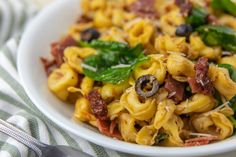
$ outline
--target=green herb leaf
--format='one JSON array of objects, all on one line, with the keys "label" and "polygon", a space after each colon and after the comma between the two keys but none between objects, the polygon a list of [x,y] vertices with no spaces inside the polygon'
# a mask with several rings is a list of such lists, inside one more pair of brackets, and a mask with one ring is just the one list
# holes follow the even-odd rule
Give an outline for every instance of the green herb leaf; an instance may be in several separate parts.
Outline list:
[{"label": "green herb leaf", "polygon": [[217,105],[223,104],[220,93],[216,90],[215,91],[214,98],[216,99],[217,103]]},{"label": "green herb leaf", "polygon": [[222,10],[227,12],[235,16],[236,16],[236,3],[231,0],[212,0],[211,5],[213,9],[218,10]]},{"label": "green herb leaf", "polygon": [[221,4],[220,0],[212,0],[211,3],[211,7],[216,10],[221,9],[223,9],[221,5]]},{"label": "green herb leaf", "polygon": [[224,68],[226,68],[228,71],[231,79],[235,82],[236,82],[236,70],[232,65],[228,64],[220,64],[217,66]]},{"label": "green herb leaf", "polygon": [[229,101],[228,105],[232,108],[235,113],[236,111],[236,95],[232,97]]},{"label": "green herb leaf", "polygon": [[99,54],[88,57],[84,60],[82,65],[83,69],[85,75],[93,79],[94,80],[99,81],[116,84],[120,83],[128,78],[135,67],[138,64],[149,59],[143,53],[143,48],[140,44],[132,48],[130,48],[127,44],[116,42],[107,41],[93,40],[91,43],[81,42],[80,43],[81,46],[87,47],[91,47],[97,50]]},{"label": "green herb leaf", "polygon": [[156,136],[155,141],[155,145],[159,144],[160,142],[168,138],[170,136],[168,134],[164,133],[160,133]]},{"label": "green herb leaf", "polygon": [[207,20],[206,19],[208,15],[208,13],[206,9],[202,7],[194,7],[191,11],[189,16],[187,17],[186,22],[186,23],[191,25],[195,28],[196,28],[202,25],[206,24]]},{"label": "green herb leaf", "polygon": [[234,112],[234,116],[230,116],[228,117],[231,121],[233,123],[235,130],[236,128],[236,122],[235,118],[236,106],[236,95],[234,96],[229,100],[228,104],[232,109]]},{"label": "green herb leaf", "polygon": [[203,26],[199,26],[201,27],[197,28],[197,31],[200,35],[205,44],[211,46],[221,46],[226,50],[231,51],[236,53],[236,32],[232,29],[228,27],[224,26],[216,26],[210,25],[207,25]]},{"label": "green herb leaf", "polygon": [[128,50],[126,49],[130,47],[127,44],[119,42],[108,41],[94,40],[90,43],[82,41],[79,42],[79,44],[83,47],[91,47],[97,49],[106,49],[112,51],[117,51]]},{"label": "green herb leaf", "polygon": [[230,116],[228,117],[233,124],[233,125],[236,130],[236,121],[234,117],[232,116]]}]

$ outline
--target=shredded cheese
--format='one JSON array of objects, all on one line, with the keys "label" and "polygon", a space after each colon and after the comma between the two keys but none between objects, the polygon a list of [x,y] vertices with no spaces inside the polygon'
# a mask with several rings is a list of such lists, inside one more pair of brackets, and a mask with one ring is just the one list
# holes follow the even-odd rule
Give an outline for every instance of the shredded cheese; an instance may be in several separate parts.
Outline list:
[{"label": "shredded cheese", "polygon": [[229,102],[228,100],[227,102],[226,102],[223,104],[219,106],[213,110],[210,111],[206,113],[204,113],[205,116],[209,116],[211,113],[216,112],[225,107],[228,106]]},{"label": "shredded cheese", "polygon": [[189,135],[195,136],[206,137],[210,137],[214,135],[201,133],[196,133],[190,132]]},{"label": "shredded cheese", "polygon": [[118,64],[120,65],[116,65],[111,67],[112,69],[117,68],[121,68],[130,67],[130,65],[128,64]]},{"label": "shredded cheese", "polygon": [[83,63],[81,65],[82,67],[91,71],[96,72],[97,70],[97,68],[91,66]]},{"label": "shredded cheese", "polygon": [[176,92],[173,92],[169,94],[168,97],[170,98],[176,94]]}]

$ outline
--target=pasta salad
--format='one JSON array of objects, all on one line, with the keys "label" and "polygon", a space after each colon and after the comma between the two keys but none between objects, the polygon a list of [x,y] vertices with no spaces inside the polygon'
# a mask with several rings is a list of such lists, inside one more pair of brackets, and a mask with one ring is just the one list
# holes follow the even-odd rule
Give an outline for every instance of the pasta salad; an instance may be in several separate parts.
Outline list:
[{"label": "pasta salad", "polygon": [[229,0],[81,0],[82,14],[63,37],[51,45],[52,60],[41,58],[43,64],[48,77],[48,87],[55,96],[61,100],[74,105],[74,111],[73,118],[78,121],[87,123],[96,128],[104,135],[121,140],[142,145],[165,146],[169,147],[198,146],[220,141],[232,136],[236,127],[236,44],[236,2]]}]

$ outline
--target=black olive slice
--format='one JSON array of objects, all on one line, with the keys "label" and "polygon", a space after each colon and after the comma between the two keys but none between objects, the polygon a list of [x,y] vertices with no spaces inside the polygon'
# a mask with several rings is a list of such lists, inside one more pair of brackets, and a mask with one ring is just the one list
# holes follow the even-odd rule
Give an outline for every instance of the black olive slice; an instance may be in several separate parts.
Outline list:
[{"label": "black olive slice", "polygon": [[146,74],[148,75],[144,75],[140,77],[139,77],[135,83],[135,90],[138,95],[142,98],[149,98],[155,95],[157,92],[159,88],[159,84],[155,76],[154,76],[150,74]]},{"label": "black olive slice", "polygon": [[88,29],[87,29],[82,32],[81,33],[81,39],[82,41],[91,42],[91,41],[99,38],[100,37],[100,33],[95,29],[94,28],[90,28]]},{"label": "black olive slice", "polygon": [[193,29],[191,25],[187,24],[182,24],[178,26],[175,33],[177,35],[175,36],[186,37],[186,41],[189,42],[189,38],[191,34],[193,31]]},{"label": "black olive slice", "polygon": [[192,26],[188,24],[182,24],[178,26],[176,30],[176,35],[179,36],[187,37],[193,30]]}]

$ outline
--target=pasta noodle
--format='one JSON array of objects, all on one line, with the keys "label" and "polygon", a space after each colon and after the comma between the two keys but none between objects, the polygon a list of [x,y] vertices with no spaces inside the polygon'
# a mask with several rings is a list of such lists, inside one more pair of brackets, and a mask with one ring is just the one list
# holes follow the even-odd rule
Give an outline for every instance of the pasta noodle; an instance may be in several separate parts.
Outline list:
[{"label": "pasta noodle", "polygon": [[113,120],[118,117],[119,117],[120,113],[124,110],[124,108],[119,101],[115,101],[111,102],[107,107],[108,107],[108,116],[109,116],[111,120]]},{"label": "pasta noodle", "polygon": [[145,20],[140,20],[140,21],[136,23],[133,27],[130,28],[129,32],[129,36],[128,38],[129,44],[133,46],[139,43],[141,43],[145,45],[146,44],[150,41],[151,37],[154,32],[154,28],[153,26],[149,21]]},{"label": "pasta noodle", "polygon": [[219,137],[220,139],[224,139],[232,135],[233,131],[233,126],[229,119],[226,118],[223,114],[215,112],[214,111],[211,115],[211,117],[213,121],[216,126],[220,131],[219,132]]},{"label": "pasta noodle", "polygon": [[62,64],[64,65],[61,65],[60,69],[58,69],[52,72],[49,77],[48,80],[48,85],[51,91],[55,93],[56,96],[60,99],[65,101],[67,98],[69,94],[68,90],[67,89],[76,85],[78,81],[78,78],[76,72],[72,69],[66,64]]},{"label": "pasta noodle", "polygon": [[127,113],[123,113],[119,118],[119,124],[122,137],[126,140],[124,141],[134,142],[136,141],[137,133],[137,132],[134,126],[135,124],[135,119],[128,114]]},{"label": "pasta noodle", "polygon": [[231,11],[225,12],[223,7],[221,12],[215,10],[214,5],[209,4],[216,0],[202,1],[191,0],[187,1],[168,0],[81,0],[82,13],[76,22],[60,40],[52,43],[51,50],[53,60],[41,59],[48,77],[48,88],[56,97],[74,107],[73,120],[91,125],[107,136],[121,140],[141,145],[175,147],[196,146],[216,142],[231,137],[236,127],[236,54],[236,21]]},{"label": "pasta noodle", "polygon": [[224,96],[229,100],[230,99],[236,94],[236,83],[232,80],[231,79],[227,70],[222,68],[219,68],[214,66],[210,66],[209,72],[210,76],[213,81],[213,84],[216,89]]},{"label": "pasta noodle", "polygon": [[158,36],[155,40],[155,46],[156,50],[160,52],[160,53],[164,53],[164,54],[169,52],[173,52],[186,53],[188,52],[188,44],[186,42],[186,38],[184,37],[174,37],[174,38],[169,35],[166,35],[162,36]]},{"label": "pasta noodle", "polygon": [[166,65],[164,63],[164,56],[159,54],[154,54],[156,55],[150,55],[150,62],[139,65],[141,66],[136,67],[134,71],[134,75],[135,79],[136,79],[143,75],[150,74],[154,75],[160,83],[163,83],[166,75]]},{"label": "pasta noodle", "polygon": [[144,126],[137,134],[136,139],[136,143],[143,145],[153,145],[155,142],[155,137],[157,136],[158,132],[153,126]]},{"label": "pasta noodle", "polygon": [[167,63],[167,68],[168,72],[172,75],[172,77],[181,82],[183,82],[187,81],[187,77],[192,77],[196,74],[194,74],[194,65],[191,61],[187,59],[183,56],[180,54],[172,54],[168,56]]},{"label": "pasta noodle", "polygon": [[176,107],[175,113],[178,114],[183,114],[197,112],[206,112],[210,110],[214,107],[216,103],[214,99],[206,95],[200,94],[195,94],[194,96],[189,99],[185,100],[187,101],[182,102],[178,105]]},{"label": "pasta noodle", "polygon": [[167,140],[162,143],[163,145],[174,146],[182,146],[183,144],[183,142],[181,138],[180,137],[180,132],[183,126],[183,123],[181,119],[175,115],[172,115],[172,116],[167,123],[164,124],[163,129],[168,133],[169,137]]},{"label": "pasta noodle", "polygon": [[144,102],[140,102],[139,98],[134,89],[130,89],[132,90],[130,92],[126,92],[122,95],[120,100],[122,104],[129,112],[133,117],[139,120],[148,120],[154,116],[156,110],[156,106],[155,101],[154,99],[149,99]]},{"label": "pasta noodle", "polygon": [[233,66],[235,69],[236,67],[236,56],[235,55],[233,56],[223,57],[219,60],[219,64],[229,64]]},{"label": "pasta noodle", "polygon": [[165,100],[159,103],[158,106],[156,114],[154,120],[154,126],[156,129],[160,129],[172,116],[176,107],[175,106],[174,102],[171,100],[167,100],[169,99]]},{"label": "pasta noodle", "polygon": [[[70,66],[76,70],[80,73],[84,72],[82,70],[81,64],[82,62],[82,59],[87,57],[96,53],[96,51],[90,48],[82,48],[74,47],[70,47],[66,49],[65,48],[64,54],[66,62],[70,65],[68,66]],[[85,52],[87,53],[84,53]]]},{"label": "pasta noodle", "polygon": [[180,24],[184,23],[184,18],[182,17],[179,9],[175,9],[167,13],[160,18],[160,25],[162,30],[165,34],[174,35],[175,33],[176,26],[180,25]]}]

